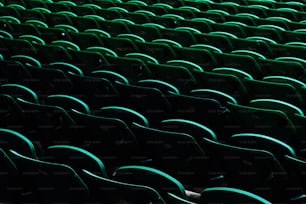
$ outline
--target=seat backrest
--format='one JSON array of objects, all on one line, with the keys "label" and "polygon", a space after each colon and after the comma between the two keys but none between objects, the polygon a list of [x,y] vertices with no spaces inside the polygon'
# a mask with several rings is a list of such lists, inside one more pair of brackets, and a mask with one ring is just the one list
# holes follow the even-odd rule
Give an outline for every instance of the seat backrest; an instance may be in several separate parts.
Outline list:
[{"label": "seat backrest", "polygon": [[93,153],[104,162],[106,166],[117,165],[122,162],[125,163],[130,161],[134,155],[137,150],[137,141],[135,136],[128,126],[120,119],[104,117],[96,116],[87,114],[74,110],[72,110],[70,114],[76,123],[76,127],[77,133],[73,139],[77,140],[78,146],[79,146]]},{"label": "seat backrest", "polygon": [[259,196],[249,192],[240,189],[227,187],[211,187],[203,190],[201,194],[201,199],[200,203],[202,204],[206,204],[214,202],[229,203],[227,204],[238,203],[244,203],[265,204],[272,204],[269,201]]},{"label": "seat backrest", "polygon": [[95,174],[103,177],[107,177],[107,175],[106,170],[102,161],[97,157],[85,149],[69,145],[55,145],[53,146],[49,146],[46,150],[43,156],[44,161],[65,164],[71,167],[80,175],[82,174],[82,170],[85,169],[90,171]]},{"label": "seat backrest", "polygon": [[154,168],[143,166],[129,165],[131,166],[124,166],[117,168],[113,174],[113,178],[118,181],[137,184],[142,185],[149,186],[155,189],[164,197],[166,197],[167,192],[170,192],[176,195],[184,198],[187,199],[187,195],[186,195],[184,186],[177,180],[168,174],[164,172]]},{"label": "seat backrest", "polygon": [[293,143],[295,138],[296,130],[294,126],[285,113],[277,110],[272,110],[256,108],[234,104],[228,103],[227,107],[230,112],[230,117],[232,118],[232,122],[241,127],[236,131],[243,132],[250,132],[267,135],[280,140],[289,144]]},{"label": "seat backrest", "polygon": [[267,185],[267,181],[268,183],[271,178],[271,174],[276,176],[272,179],[282,178],[286,173],[283,168],[273,154],[267,151],[254,149],[245,148],[224,144],[218,142],[212,141],[206,138],[203,138],[203,142],[205,143],[206,147],[212,154],[214,158],[212,159],[222,161],[221,166],[222,164],[225,171],[225,178],[229,179],[232,185],[239,185],[250,188],[255,187],[259,185]]},{"label": "seat backrest", "polygon": [[135,122],[145,126],[149,126],[149,121],[140,113],[134,110],[127,108],[119,106],[106,106],[108,107],[103,107],[99,110],[95,112],[95,115],[98,116],[104,117],[117,118],[122,120],[130,127],[134,121]]},{"label": "seat backrest", "polygon": [[43,161],[25,156],[21,154],[16,151],[10,150],[10,154],[13,160],[16,164],[20,171],[23,179],[30,183],[32,192],[38,200],[38,202],[57,202],[61,201],[70,202],[85,201],[89,195],[87,186],[79,176],[72,168],[68,166],[63,164],[53,163]]},{"label": "seat backrest", "polygon": [[150,203],[165,204],[165,202],[159,193],[154,189],[150,187],[142,185],[138,185],[130,183],[121,182],[105,178],[99,176],[86,170],[83,170],[84,180],[89,187],[90,192],[92,196],[90,198],[92,201],[97,202],[105,201],[107,203],[116,203],[124,201],[125,202],[139,204],[146,203]]},{"label": "seat backrest", "polygon": [[293,148],[289,145],[279,140],[265,135],[250,133],[240,133],[232,136],[229,142],[232,145],[248,148],[255,149],[264,150],[270,152],[281,162],[283,161],[285,155],[289,155],[293,157],[296,157],[296,153]]},{"label": "seat backrest", "polygon": [[33,158],[37,158],[37,154],[34,146],[32,142],[26,137],[20,133],[9,129],[5,129],[1,128],[0,131],[0,142],[1,148],[5,151],[13,150],[18,151],[27,156]]}]

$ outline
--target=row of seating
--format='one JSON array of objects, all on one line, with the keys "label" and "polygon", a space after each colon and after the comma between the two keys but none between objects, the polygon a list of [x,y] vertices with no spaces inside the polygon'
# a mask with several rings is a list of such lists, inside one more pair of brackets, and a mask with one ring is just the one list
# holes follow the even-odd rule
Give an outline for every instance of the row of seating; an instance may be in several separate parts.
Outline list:
[{"label": "row of seating", "polygon": [[[209,1],[195,2],[197,1],[186,1],[182,4],[178,1],[169,2],[165,1],[152,4],[153,3],[148,4],[143,1],[120,2],[104,1],[92,1],[72,2],[59,1],[55,2],[31,1],[27,1],[25,4],[17,3],[23,6],[38,7],[42,7],[46,6],[54,11],[58,11],[62,9],[67,9],[72,8],[68,6],[73,6],[85,4],[98,5],[94,8],[120,7],[129,11],[133,11],[145,9],[150,9],[153,13],[158,12],[158,14],[164,14],[169,11],[178,14],[182,14],[187,17],[196,16],[198,12],[205,11],[211,11],[211,13],[217,13],[221,15],[225,15],[243,13],[248,13],[256,15],[259,17],[264,18],[271,16],[278,16],[287,18],[294,21],[301,20],[299,19],[305,20],[305,13],[298,8],[298,10],[291,8],[270,8],[266,5],[256,5],[242,6],[236,3],[231,2],[223,3],[216,3]],[[181,11],[175,9],[181,8]],[[216,11],[220,11],[219,13]]]},{"label": "row of seating", "polygon": [[[187,19],[174,13],[168,13],[163,15],[159,15],[141,10],[130,12],[126,10],[124,11],[119,7],[112,7],[104,9],[94,9],[86,4],[83,6],[73,6],[74,9],[70,9],[55,11],[49,10],[45,7],[28,9],[11,6],[0,7],[4,15],[26,18],[30,16],[34,16],[40,20],[43,20],[45,15],[51,16],[49,12],[57,13],[66,15],[66,19],[58,15],[52,14],[51,17],[61,18],[57,21],[62,20],[62,23],[71,24],[71,18],[79,16],[97,15],[106,19],[106,20],[119,19],[130,20],[122,22],[134,22],[139,24],[150,23],[157,23],[170,28],[187,25],[205,33],[212,31],[225,31],[233,34],[232,37],[248,37],[250,34],[255,35],[263,33],[275,41],[282,43],[294,38],[291,35],[300,36],[295,39],[303,39],[300,41],[304,42],[305,40],[303,33],[304,23],[295,23],[280,17],[272,17],[267,19],[257,18],[245,15],[241,17],[224,19],[221,22],[214,18],[212,13],[210,18],[209,13]],[[82,11],[84,8],[90,11]],[[292,40],[296,42],[300,40]]]},{"label": "row of seating", "polygon": [[[50,96],[49,105],[36,104],[17,98],[15,103],[13,98],[8,95],[1,95],[1,102],[7,106],[1,110],[3,121],[1,125],[17,129],[21,132],[25,132],[34,143],[30,152],[23,147],[26,142],[18,142],[12,137],[9,143],[13,146],[7,146],[8,142],[4,142],[3,148],[13,148],[26,155],[30,154],[34,157],[44,155],[46,150],[36,152],[35,147],[46,148],[50,145],[79,145],[98,156],[111,169],[121,164],[133,164],[147,160],[146,165],[151,165],[168,173],[183,181],[184,185],[198,189],[207,184],[206,178],[220,172],[231,186],[242,187],[265,197],[272,193],[270,188],[258,191],[259,185],[273,185],[274,191],[278,185],[287,198],[279,197],[277,199],[286,199],[290,196],[303,192],[302,170],[298,174],[299,168],[304,169],[305,164],[296,157],[301,154],[296,152],[288,145],[272,137],[256,134],[236,134],[225,144],[218,142],[219,138],[210,129],[192,121],[177,119],[169,119],[161,122],[161,130],[150,127],[148,121],[140,114],[124,108],[107,107],[102,108],[98,115],[94,116],[88,113],[88,109],[77,107],[72,103],[68,104],[59,96]],[[285,179],[286,172],[281,165],[284,165],[290,174],[290,179]],[[24,111],[18,113],[16,101]],[[135,146],[134,133],[140,145]],[[17,123],[17,120],[24,119],[28,122]],[[68,109],[68,105],[80,111]],[[256,175],[249,175],[250,171],[255,171]],[[275,199],[276,194],[272,194],[270,199]],[[294,187],[293,194],[287,192]],[[273,171],[274,178],[269,178]],[[260,149],[266,151],[253,150],[253,148]],[[187,175],[190,170],[193,175]],[[129,133],[129,127],[133,132]],[[280,187],[282,179],[284,183]],[[77,126],[72,125],[75,121]],[[123,120],[113,119],[115,117]],[[61,106],[67,110],[59,108]],[[296,163],[293,167],[291,163]],[[27,131],[22,130],[24,127]],[[151,163],[148,158],[152,159]]]},{"label": "row of seating", "polygon": [[207,187],[199,193],[195,193],[187,190],[181,182],[168,174],[155,168],[139,165],[120,166],[113,171],[109,171],[104,165],[101,159],[96,156],[85,149],[69,145],[59,145],[49,146],[46,150],[43,156],[37,156],[32,143],[23,135],[15,131],[0,128],[1,142],[1,172],[6,173],[0,175],[2,180],[0,187],[2,191],[6,193],[1,197],[1,201],[53,203],[56,202],[68,202],[81,203],[85,202],[120,203],[124,202],[141,203],[186,203],[193,204],[197,203],[226,202],[247,202],[267,204],[270,202],[254,194],[237,188],[223,187]]},{"label": "row of seating", "polygon": [[[6,0],[1,7],[0,44],[0,148],[5,168],[1,176],[5,182],[0,188],[6,196],[3,201],[51,203],[57,202],[148,203],[279,203],[303,203],[305,199],[305,127],[305,67],[303,23],[303,12],[290,9],[274,9],[277,2],[270,1],[258,6],[247,6],[228,3],[221,9],[222,3],[167,0],[163,2],[143,1],[126,2],[96,1],[20,1],[16,2]],[[265,34],[259,34],[253,23],[265,22],[277,22],[273,27],[259,28]],[[282,18],[259,19],[251,13],[262,11]],[[227,23],[243,18],[252,24]],[[250,8],[250,14],[239,15],[245,7]],[[201,14],[206,16],[199,23],[194,17]],[[279,32],[285,40],[278,40]],[[189,24],[203,29],[193,29]],[[265,36],[246,39],[255,35]],[[280,25],[286,30],[276,28]],[[20,182],[23,178],[29,182]]]}]

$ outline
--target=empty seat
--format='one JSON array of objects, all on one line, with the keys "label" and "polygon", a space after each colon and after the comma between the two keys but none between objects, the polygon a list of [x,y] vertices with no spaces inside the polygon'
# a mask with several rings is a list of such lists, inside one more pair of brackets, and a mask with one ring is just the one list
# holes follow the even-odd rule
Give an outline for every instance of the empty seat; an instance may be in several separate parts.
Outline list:
[{"label": "empty seat", "polygon": [[207,188],[202,191],[201,196],[201,203],[205,204],[208,203],[216,202],[221,203],[232,203],[232,201],[235,203],[242,203],[246,202],[260,204],[270,204],[271,202],[257,195],[237,188],[223,187],[210,187],[212,188]]},{"label": "empty seat", "polygon": [[[16,151],[11,150],[10,154],[13,158],[22,175],[21,178],[32,184],[28,190],[32,193],[32,202],[41,202],[45,203],[60,202],[77,202],[81,201],[85,202],[89,195],[88,188],[84,182],[74,170],[70,167],[66,165],[55,163],[46,162],[35,159],[25,156],[21,154]],[[52,197],[46,197],[47,195]]]},{"label": "empty seat", "polygon": [[104,201],[108,203],[127,202],[135,203],[136,204],[149,203],[151,202],[159,204],[165,204],[165,202],[159,193],[154,189],[148,186],[138,185],[131,183],[120,182],[99,176],[84,169],[84,180],[88,186],[91,194],[92,195],[89,200],[95,202],[99,202]]}]

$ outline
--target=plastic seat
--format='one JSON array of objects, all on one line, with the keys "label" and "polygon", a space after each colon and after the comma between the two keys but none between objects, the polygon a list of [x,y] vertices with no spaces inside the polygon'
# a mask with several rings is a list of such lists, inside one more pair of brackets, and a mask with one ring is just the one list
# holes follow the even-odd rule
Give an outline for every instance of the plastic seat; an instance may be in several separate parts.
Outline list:
[{"label": "plastic seat", "polygon": [[[201,70],[201,71],[205,70],[205,71],[208,70],[208,71],[212,69],[212,67],[215,67],[217,62],[215,58],[213,53],[208,50],[200,48],[175,48],[176,56],[177,54],[177,59],[181,59],[179,60],[175,60],[178,62],[182,62],[181,64],[186,66],[186,65],[190,64],[186,67],[194,67],[193,70]],[[195,65],[195,66],[190,65],[192,63],[196,64]],[[184,62],[184,61],[190,61],[185,63]],[[173,60],[174,62],[176,61],[174,60]],[[196,69],[194,68],[197,67]],[[202,70],[201,69],[199,68],[202,68]]]},{"label": "plastic seat", "polygon": [[12,34],[8,32],[3,30],[0,30],[0,34],[1,38],[7,38],[12,39],[15,38],[11,35]]},{"label": "plastic seat", "polygon": [[103,37],[105,38],[101,38],[102,42],[103,42],[105,47],[110,49],[112,50],[120,56],[124,56],[126,54],[135,52],[139,52],[136,40],[135,42],[130,39],[117,37],[107,38]]},{"label": "plastic seat", "polygon": [[159,43],[164,43],[170,46],[175,47],[180,47],[181,49],[182,45],[177,42],[173,41],[174,40],[164,39],[154,39],[156,40],[152,40],[152,42]]},{"label": "plastic seat", "polygon": [[42,39],[36,36],[32,35],[22,35],[17,38],[22,39],[23,39],[35,44],[40,44],[44,45],[45,43]]},{"label": "plastic seat", "polygon": [[263,55],[259,53],[254,51],[244,50],[235,50],[230,53],[234,54],[238,54],[251,56],[256,59],[260,58],[261,59],[265,59],[267,58]]},{"label": "plastic seat", "polygon": [[63,29],[59,28],[57,28],[51,27],[53,28],[38,27],[36,26],[37,29],[40,34],[39,37],[43,39],[44,40],[46,44],[50,44],[52,41],[57,40],[64,40],[71,41],[71,39],[67,31]]},{"label": "plastic seat", "polygon": [[19,98],[18,97],[17,101],[24,113],[24,133],[42,152],[44,147],[55,144],[64,142],[67,144],[73,143],[72,137],[75,133],[73,129],[74,122],[65,110],[59,107],[43,105],[26,101]]},{"label": "plastic seat", "polygon": [[194,86],[196,82],[194,77],[190,71],[185,67],[181,66],[177,66],[166,64],[148,64],[148,67],[151,71],[154,78],[154,79],[161,80],[170,84],[178,88],[180,92],[185,93],[191,90]]},{"label": "plastic seat", "polygon": [[194,138],[203,149],[202,142],[203,137],[209,138],[210,139],[214,141],[218,141],[217,135],[210,129],[203,125],[199,123],[190,120],[180,119],[167,119],[162,121],[161,120],[160,126],[162,130],[164,130],[174,132],[179,132],[183,133],[188,134]]},{"label": "plastic seat", "polygon": [[199,71],[203,71],[202,67],[201,67],[198,65],[189,61],[183,60],[169,60],[171,61],[167,61],[166,64],[177,66],[181,66],[186,68],[190,70],[191,72],[196,70]]},{"label": "plastic seat", "polygon": [[[273,193],[280,192],[285,183],[281,179],[286,177],[286,172],[272,153],[266,151],[239,147],[220,143],[212,141],[206,138],[202,139],[208,149],[212,152],[214,160],[222,161],[221,165],[224,173],[225,181],[226,179],[231,187],[238,187],[260,195],[270,200],[275,200],[280,199],[279,194],[276,197]],[[209,202],[233,203],[230,201],[242,203],[248,198],[244,198],[231,200],[233,197],[228,198],[219,196],[213,196]],[[205,194],[201,197],[201,201],[205,200]],[[271,174],[276,175],[271,178]]]},{"label": "plastic seat", "polygon": [[129,53],[124,56],[130,58],[138,59],[144,62],[145,63],[152,63],[159,64],[159,62],[153,57],[146,54],[140,53]]},{"label": "plastic seat", "polygon": [[173,40],[179,43],[183,46],[189,46],[196,43],[196,39],[195,38],[191,32],[185,30],[169,29],[161,29],[160,31],[163,38]]},{"label": "plastic seat", "polygon": [[201,44],[197,44],[189,46],[192,48],[206,49],[210,51],[211,52],[223,53],[223,52],[222,50],[211,45]]},{"label": "plastic seat", "polygon": [[124,76],[131,84],[135,84],[137,81],[148,78],[151,78],[152,74],[145,63],[142,61],[138,59],[131,58],[125,57],[118,57],[106,56],[109,63],[108,65],[105,64],[100,66],[97,70],[104,70],[113,71]]},{"label": "plastic seat", "polygon": [[167,97],[172,107],[172,118],[178,118],[190,120],[194,121],[206,126],[216,132],[217,135],[223,131],[223,120],[222,116],[225,110],[218,101],[213,99],[203,98],[191,96],[181,94],[169,93]]},{"label": "plastic seat", "polygon": [[83,168],[84,169],[90,171],[98,176],[107,177],[107,172],[102,161],[97,157],[88,151],[84,149],[77,147],[69,145],[55,145],[53,146],[49,146],[46,150],[44,154],[41,158],[45,161],[56,163],[64,164],[69,166],[73,168],[76,172],[78,174],[82,177]]},{"label": "plastic seat", "polygon": [[[67,74],[72,81],[74,85],[73,89],[69,94],[78,98],[86,103],[94,113],[95,109],[96,110],[100,109],[102,107],[112,105],[118,105],[119,101],[119,96],[118,92],[111,82],[105,78],[101,78],[93,76],[84,76],[76,74],[71,73]],[[86,110],[88,109],[83,106],[81,110]]]},{"label": "plastic seat", "polygon": [[41,68],[41,63],[36,59],[30,56],[24,55],[14,55],[9,58],[12,60],[18,61],[20,62],[27,67],[32,67]]},{"label": "plastic seat", "polygon": [[252,80],[253,78],[250,74],[246,72],[235,68],[225,67],[221,67],[219,68],[214,68],[212,71],[212,72],[217,73],[231,75],[235,76],[240,79],[246,78]]},{"label": "plastic seat", "polygon": [[159,192],[162,197],[166,198],[167,193],[169,192],[188,200],[185,190],[184,186],[178,180],[166,173],[155,168],[148,167],[144,166],[128,165],[130,166],[122,166],[116,169],[113,174],[113,178],[118,181],[129,183],[133,183],[135,184],[148,186],[155,189]]},{"label": "plastic seat", "polygon": [[256,79],[257,78],[261,78],[261,71],[259,66],[257,62],[254,58],[250,56],[234,54],[226,53],[218,54],[220,53],[214,53],[215,58],[218,63],[216,66],[217,67],[229,67],[238,69],[244,71],[248,73]]},{"label": "plastic seat", "polygon": [[145,42],[145,40],[141,37],[135,34],[121,34],[117,35],[117,37],[131,39],[133,41],[138,41]]},{"label": "plastic seat", "polygon": [[51,69],[43,68],[28,67],[27,69],[31,74],[31,79],[26,81],[25,80],[24,85],[36,92],[39,97],[44,98],[48,95],[53,94],[62,94],[67,93],[72,90],[73,85],[71,81],[65,74],[65,73],[60,70]]},{"label": "plastic seat", "polygon": [[139,159],[137,156],[138,148],[136,144],[137,141],[133,133],[123,121],[119,119],[105,117],[101,117],[87,114],[72,110],[70,114],[73,119],[76,123],[77,134],[73,136],[79,147],[83,148],[89,151],[95,155],[102,160],[105,165],[111,170],[110,168],[126,164],[135,160]]},{"label": "plastic seat", "polygon": [[52,27],[58,25],[72,25],[72,23],[70,19],[70,17],[71,16],[62,14],[60,13],[55,12],[51,13],[44,13],[45,18],[46,16],[47,21],[47,25],[50,27]]},{"label": "plastic seat", "polygon": [[105,117],[116,118],[122,120],[123,120],[130,128],[133,122],[143,125],[144,126],[150,127],[149,122],[142,114],[131,109],[119,106],[105,106],[107,107],[103,107],[96,111],[95,114],[96,116]]},{"label": "plastic seat", "polygon": [[250,99],[260,99],[265,98],[276,99],[284,101],[292,104],[297,106],[298,107],[303,107],[303,99],[298,91],[291,85],[283,83],[278,83],[265,81],[255,80],[243,79],[243,82],[247,89],[250,97]]},{"label": "plastic seat", "polygon": [[212,89],[195,89],[190,91],[189,95],[202,98],[214,99],[218,101],[222,106],[226,106],[226,103],[229,102],[236,104],[238,104],[238,103],[235,98],[223,92]]},{"label": "plastic seat", "polygon": [[233,75],[224,74],[209,72],[194,72],[193,74],[197,82],[195,87],[193,88],[200,89],[212,89],[223,92],[230,95],[231,96],[236,99],[239,104],[244,104],[248,100],[247,91],[245,86],[239,78]]},{"label": "plastic seat", "polygon": [[[5,46],[3,52],[4,56],[20,55],[24,55],[36,57],[37,51],[32,45],[31,43],[25,40],[17,39],[12,39],[4,38],[0,40],[2,41],[4,46]],[[10,49],[5,49],[8,48]]]},{"label": "plastic seat", "polygon": [[26,79],[31,78],[31,74],[30,73],[23,64],[17,61],[7,60],[3,61],[0,61],[0,80],[1,84],[9,83],[13,83],[22,84]]},{"label": "plastic seat", "polygon": [[271,110],[259,108],[249,107],[251,106],[245,106],[229,103],[228,103],[227,107],[230,112],[231,121],[236,128],[236,132],[249,132],[267,135],[280,140],[289,144],[294,144],[295,137],[296,131],[295,127],[293,124],[284,112],[277,110]]},{"label": "plastic seat", "polygon": [[46,105],[57,106],[58,106],[66,110],[68,113],[73,109],[83,113],[90,114],[91,112],[91,111],[87,104],[81,100],[75,97],[68,95],[63,95],[57,94],[55,95],[49,95],[46,99],[45,101]]},{"label": "plastic seat", "polygon": [[202,191],[201,196],[201,203],[205,204],[208,203],[216,202],[225,203],[233,203],[231,202],[240,203],[247,202],[259,204],[271,204],[271,202],[253,193],[247,192],[247,191],[236,188],[224,187],[210,187],[212,188],[207,188]]},{"label": "plastic seat", "polygon": [[269,44],[267,42],[263,41],[259,41],[253,42],[255,41],[244,39],[240,39],[241,38],[237,39],[233,39],[232,42],[235,50],[245,50],[254,51],[260,54],[261,54],[267,58],[271,58],[272,54],[272,51]]},{"label": "plastic seat", "polygon": [[220,49],[224,52],[230,52],[233,48],[232,41],[228,38],[224,36],[220,35],[213,35],[204,33],[202,34],[195,34],[195,36],[197,39],[197,43],[200,44],[205,44],[212,45]]},{"label": "plastic seat", "polygon": [[[115,86],[119,92],[120,96],[120,99],[126,107],[133,109],[141,113],[149,120],[152,125],[159,121],[165,117],[166,117],[170,109],[170,105],[168,101],[162,93],[162,92],[157,89],[138,86],[133,85],[129,85],[116,82]],[[151,103],[151,101],[155,101],[155,103]]]},{"label": "plastic seat", "polygon": [[146,80],[141,80],[136,83],[137,86],[139,86],[155,88],[159,89],[162,93],[166,95],[169,92],[173,92],[179,94],[179,90],[174,86],[169,83],[165,82],[161,80],[153,79],[144,79]]},{"label": "plastic seat", "polygon": [[129,84],[129,82],[127,78],[120,74],[116,72],[107,70],[96,70],[98,71],[94,71],[89,75],[91,76],[100,78],[104,78],[108,80],[112,83],[114,83],[116,81],[120,81],[118,82]]},{"label": "plastic seat", "polygon": [[165,202],[158,192],[154,189],[147,186],[133,184],[116,181],[98,176],[86,170],[84,170],[83,176],[85,181],[89,187],[90,192],[94,196],[91,196],[91,200],[99,202],[102,200],[109,203],[113,203],[125,201],[137,204],[145,203],[149,203],[151,202],[159,204],[165,204]]},{"label": "plastic seat", "polygon": [[39,103],[39,99],[36,93],[30,89],[22,85],[18,84],[2,84],[0,87],[0,93],[3,94],[7,94],[15,98],[19,98],[35,103]]},{"label": "plastic seat", "polygon": [[246,148],[264,150],[270,152],[283,164],[284,158],[285,155],[289,155],[292,157],[296,158],[298,156],[297,155],[294,149],[289,145],[281,141],[276,139],[269,136],[259,134],[249,133],[240,133],[232,136],[229,142],[229,144],[237,146]]},{"label": "plastic seat", "polygon": [[83,75],[83,71],[81,69],[74,65],[66,62],[53,62],[48,65],[44,66],[46,68],[54,69],[58,69],[62,71],[66,74],[72,73],[76,74]]},{"label": "plastic seat", "polygon": [[290,120],[294,114],[298,114],[299,115],[304,116],[304,115],[303,111],[299,108],[289,103],[283,101],[271,99],[255,99],[250,101],[249,106],[257,108],[273,110],[279,110],[283,112],[287,115]]},{"label": "plastic seat", "polygon": [[159,29],[156,28],[151,26],[141,25],[136,24],[134,25],[127,25],[129,29],[132,33],[141,37],[147,41],[151,41],[155,39],[161,38],[161,35]]},{"label": "plastic seat", "polygon": [[304,78],[305,74],[305,69],[303,65],[301,63],[293,61],[287,61],[270,59],[262,60],[259,59],[258,62],[260,66],[264,76],[281,76],[290,77],[296,79],[301,80]]},{"label": "plastic seat", "polygon": [[168,61],[176,58],[176,55],[173,49],[173,48],[168,45],[163,43],[149,42],[135,42],[136,45],[141,53],[147,54],[153,57],[160,63],[164,63]]},{"label": "plastic seat", "polygon": [[93,51],[85,50],[79,50],[81,51],[75,50],[67,50],[71,57],[72,58],[71,63],[77,66],[83,71],[84,75],[88,75],[90,73],[95,70],[97,70],[101,67],[100,66],[108,64],[108,62],[106,58],[101,54]]},{"label": "plastic seat", "polygon": [[[151,128],[145,127],[138,124],[134,123],[132,127],[132,130],[135,134],[143,150],[146,154],[152,161],[150,165],[173,176],[179,180],[183,183],[187,185],[195,184],[199,185],[199,183],[205,181],[205,173],[207,169],[207,166],[205,166],[207,159],[206,154],[193,137],[187,134],[183,133],[173,132]],[[186,174],[181,174],[178,172],[188,172],[190,171],[194,172],[193,176]],[[194,176],[200,174],[198,173],[202,172],[203,177],[199,178]],[[185,194],[177,194],[182,196]]]},{"label": "plastic seat", "polygon": [[[306,51],[306,49],[303,47],[294,46],[282,45],[272,45],[270,46],[273,54],[274,58],[282,57],[294,57],[302,59],[306,59],[304,55],[300,53],[302,53]],[[282,58],[278,58],[280,59]],[[305,62],[304,63],[305,65]]]},{"label": "plastic seat", "polygon": [[[12,155],[13,159],[20,170],[22,175],[21,178],[32,184],[28,190],[33,193],[35,203],[36,202],[56,202],[63,201],[70,202],[85,201],[89,195],[88,189],[86,185],[76,172],[70,167],[66,165],[46,162],[35,159],[25,156],[21,154],[16,151],[11,150],[9,155]],[[46,199],[46,195],[52,196]]]},{"label": "plastic seat", "polygon": [[101,53],[103,55],[109,55],[114,57],[118,57],[118,55],[112,50],[108,48],[98,46],[95,46],[91,47],[87,47],[86,50],[91,51],[93,51]]},{"label": "plastic seat", "polygon": [[67,50],[62,47],[54,45],[43,45],[35,44],[35,48],[36,48],[38,54],[38,58],[42,65],[48,64],[54,62],[60,61],[65,62],[71,62],[71,56],[67,51]]},{"label": "plastic seat", "polygon": [[[76,28],[79,32],[83,32],[88,29],[97,28],[98,26],[97,22],[96,21],[92,16],[85,15],[85,16],[70,17],[70,18],[72,22],[72,26]],[[91,17],[92,17],[93,18],[89,18]]]},{"label": "plastic seat", "polygon": [[22,152],[25,155],[32,158],[37,158],[37,153],[34,145],[27,137],[20,133],[13,130],[1,128],[0,131],[0,135],[1,139],[0,140],[1,141],[0,143],[2,150],[3,150],[8,153],[11,150]]},{"label": "plastic seat", "polygon": [[51,44],[52,45],[60,46],[66,49],[71,49],[80,51],[78,50],[80,50],[79,46],[71,42],[62,40],[55,40],[57,41],[52,41]]}]

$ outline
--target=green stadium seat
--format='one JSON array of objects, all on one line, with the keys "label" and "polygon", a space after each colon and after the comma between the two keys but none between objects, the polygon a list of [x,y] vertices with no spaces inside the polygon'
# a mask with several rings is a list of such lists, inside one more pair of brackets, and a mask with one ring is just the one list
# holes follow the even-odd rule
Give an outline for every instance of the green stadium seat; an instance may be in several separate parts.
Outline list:
[{"label": "green stadium seat", "polygon": [[[222,161],[221,166],[224,173],[225,180],[227,180],[230,186],[250,191],[268,199],[273,201],[279,199],[281,200],[279,194],[271,194],[272,191],[276,193],[286,185],[282,179],[286,177],[286,172],[274,155],[267,151],[234,146],[212,141],[206,138],[202,138],[208,150],[212,152],[213,157],[215,161]],[[229,197],[226,201],[226,197],[217,196],[213,196],[207,203],[214,202],[231,202],[232,197]],[[206,198],[202,191],[201,201]],[[248,198],[241,198],[240,202],[244,202]],[[235,202],[240,201],[236,197]],[[272,174],[276,176],[273,177],[269,176]],[[273,187],[273,191],[269,189]]]},{"label": "green stadium seat", "polygon": [[214,141],[218,141],[217,135],[210,129],[203,125],[199,123],[190,120],[180,119],[167,119],[162,121],[161,120],[160,126],[161,130],[164,130],[172,132],[178,132],[188,134],[194,138],[203,149],[205,149],[202,144],[202,141],[203,137],[208,138]]},{"label": "green stadium seat", "polygon": [[238,77],[232,75],[224,74],[209,72],[193,72],[193,74],[195,78],[197,83],[196,82],[195,88],[200,89],[213,89],[219,91],[221,91],[231,96],[236,99],[239,104],[244,104],[247,102],[248,98],[246,87]]},{"label": "green stadium seat", "polygon": [[88,151],[84,149],[75,146],[67,145],[56,145],[52,146],[49,146],[41,157],[44,161],[48,161],[48,162],[64,164],[69,166],[73,168],[80,177],[82,177],[83,168],[84,169],[90,171],[98,176],[107,177],[107,172],[105,167],[102,161],[97,157]]},{"label": "green stadium seat", "polygon": [[271,202],[253,193],[247,192],[247,191],[236,188],[224,187],[210,187],[212,188],[207,188],[202,191],[201,196],[201,203],[205,204],[208,203],[214,202],[229,203],[233,200],[238,203],[247,202],[262,204],[271,204]]},{"label": "green stadium seat", "polygon": [[54,62],[49,64],[43,67],[53,69],[58,69],[62,71],[66,74],[69,74],[69,72],[76,74],[83,75],[83,71],[81,69],[74,65],[66,62]]},{"label": "green stadium seat", "polygon": [[86,170],[83,170],[84,180],[89,187],[90,192],[92,196],[90,200],[98,202],[102,200],[109,203],[123,202],[131,202],[136,204],[147,203],[153,202],[159,204],[164,204],[166,203],[160,195],[156,190],[147,186],[138,185],[129,183],[124,183],[101,177],[90,172]]},{"label": "green stadium seat", "polygon": [[113,71],[105,70],[98,70],[96,71],[92,71],[94,72],[90,73],[90,76],[101,78],[104,78],[108,80],[112,83],[114,83],[116,81],[120,81],[118,82],[129,84],[129,82],[127,78],[120,74]]},{"label": "green stadium seat", "polygon": [[128,166],[122,166],[117,168],[113,174],[113,179],[122,182],[131,183],[148,186],[157,190],[160,194],[160,195],[166,199],[166,196],[169,192],[188,200],[183,184],[173,177],[166,173],[158,169],[144,166],[134,165],[130,165]]},{"label": "green stadium seat", "polygon": [[250,99],[261,99],[265,98],[276,99],[284,101],[292,104],[297,106],[298,107],[303,107],[303,99],[298,91],[291,85],[283,83],[278,83],[265,81],[257,80],[250,80],[245,78],[244,77],[243,82],[246,87],[247,88]]},{"label": "green stadium seat", "polygon": [[87,104],[81,100],[75,97],[68,95],[63,95],[58,94],[54,95],[50,95],[46,98],[45,103],[47,105],[54,106],[58,106],[64,109],[69,113],[70,113],[72,109],[73,109],[86,114],[91,114],[91,111]]},{"label": "green stadium seat", "polygon": [[[69,202],[86,201],[89,195],[88,188],[84,182],[74,170],[70,167],[66,165],[41,161],[37,159],[34,159],[17,152],[17,151],[10,150],[10,154],[13,158],[13,160],[16,164],[17,168],[19,168],[21,173],[21,179],[25,180],[30,183],[34,184],[28,190],[33,193],[32,202],[55,202],[64,201]],[[46,195],[52,196],[50,198],[46,198]]]},{"label": "green stadium seat", "polygon": [[187,92],[191,90],[195,85],[196,81],[192,73],[186,68],[182,66],[177,66],[166,64],[154,64],[150,63],[149,65],[148,63],[148,68],[151,70],[153,78],[159,80],[161,80],[170,84],[178,88],[180,92]]},{"label": "green stadium seat", "polygon": [[169,92],[179,93],[179,90],[174,86],[169,83],[165,82],[161,80],[155,79],[143,79],[145,80],[141,80],[136,83],[137,86],[141,86],[146,87],[156,88],[162,92],[162,93],[166,95]]},{"label": "green stadium seat", "polygon": [[235,127],[237,133],[246,132],[250,132],[267,135],[280,140],[289,144],[294,144],[296,130],[293,124],[285,113],[281,111],[268,109],[256,108],[248,106],[244,106],[236,104],[228,103],[227,107],[230,112],[230,116],[232,119],[233,127]]},{"label": "green stadium seat", "polygon": [[197,97],[206,98],[214,99],[218,101],[222,106],[226,106],[226,103],[229,102],[236,104],[238,104],[237,103],[236,99],[229,95],[223,92],[212,89],[193,89],[195,90],[191,90],[189,95]]},{"label": "green stadium seat", "polygon": [[15,98],[20,98],[27,101],[35,103],[39,103],[39,99],[36,93],[30,89],[22,85],[18,84],[2,84],[0,87],[0,93],[9,95]]},{"label": "green stadium seat", "polygon": [[133,133],[123,121],[119,119],[114,118],[102,117],[91,115],[72,110],[70,114],[73,119],[76,123],[76,127],[77,134],[75,134],[73,139],[75,145],[85,149],[89,151],[95,155],[102,160],[105,165],[110,171],[117,166],[124,165],[133,162],[138,162],[136,161],[143,158],[137,157],[139,153],[138,150],[137,141]]},{"label": "green stadium seat", "polygon": [[244,71],[234,68],[225,67],[221,67],[219,68],[214,68],[212,71],[212,72],[217,73],[231,75],[235,76],[240,79],[246,78],[249,79],[251,79],[252,81],[253,77],[251,75]]},{"label": "green stadium seat", "polygon": [[101,108],[95,112],[95,115],[102,117],[119,118],[117,119],[123,120],[130,128],[132,124],[134,122],[135,122],[148,127],[149,126],[149,122],[142,114],[131,109],[119,106],[107,106]]}]

